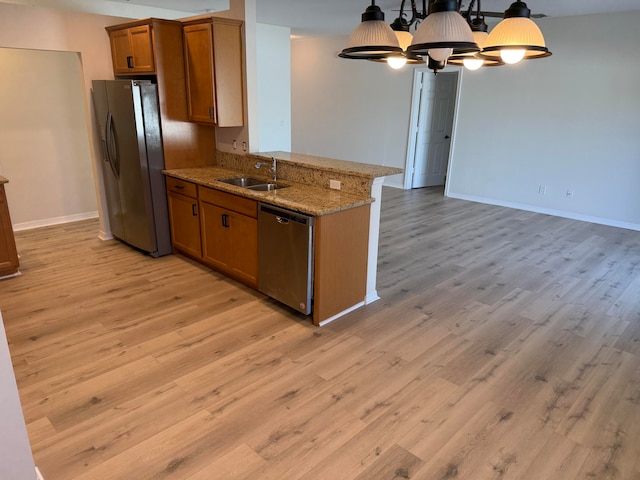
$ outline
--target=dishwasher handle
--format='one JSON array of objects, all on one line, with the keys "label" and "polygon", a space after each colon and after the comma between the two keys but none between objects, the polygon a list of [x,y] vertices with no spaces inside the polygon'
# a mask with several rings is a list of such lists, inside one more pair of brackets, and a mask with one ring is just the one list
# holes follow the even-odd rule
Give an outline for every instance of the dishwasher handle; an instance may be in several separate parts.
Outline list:
[{"label": "dishwasher handle", "polygon": [[314,226],[315,222],[315,217],[307,215],[291,210],[286,209],[268,204],[260,203],[259,206],[259,211],[276,217],[276,221],[281,224],[288,224],[292,222],[308,226]]}]

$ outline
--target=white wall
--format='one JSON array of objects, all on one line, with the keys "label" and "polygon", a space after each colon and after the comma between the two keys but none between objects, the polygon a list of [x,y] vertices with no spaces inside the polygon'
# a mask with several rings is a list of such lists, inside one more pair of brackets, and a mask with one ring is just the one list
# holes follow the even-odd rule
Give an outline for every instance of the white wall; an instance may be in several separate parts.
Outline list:
[{"label": "white wall", "polygon": [[[102,176],[97,162],[101,157],[97,135],[92,126],[93,111],[91,106],[90,91],[92,79],[109,79],[113,77],[108,36],[103,27],[124,22],[122,18],[55,10],[47,8],[0,3],[0,47],[69,52],[79,52],[81,61],[83,76],[83,88],[81,95],[85,105],[85,120],[86,130],[85,135],[89,140],[94,177],[93,181],[84,187],[95,195],[102,190]],[[98,210],[104,211],[105,200],[103,194],[98,196]],[[103,214],[101,218],[101,229],[103,234],[108,228],[108,221]],[[38,68],[34,67],[30,72],[35,76],[39,76]],[[65,175],[64,171],[60,168],[59,175]],[[12,201],[10,208],[15,209]]]},{"label": "white wall", "polygon": [[[348,37],[307,38],[293,39],[292,44],[292,151],[302,153],[373,164],[404,168],[406,155],[413,80],[413,68],[394,71],[385,64],[366,61],[341,59],[336,56],[347,44]],[[386,178],[385,183],[402,187],[402,174]]]},{"label": "white wall", "polygon": [[[603,14],[587,16],[543,19],[538,21],[553,56],[546,59],[523,62],[513,67],[482,69],[477,72],[464,72],[449,183],[449,195],[615,225],[640,230],[640,55],[637,50],[640,43],[640,11],[621,14]],[[546,186],[546,196],[538,193],[540,184]],[[573,191],[573,198],[566,198],[567,189]]]},{"label": "white wall", "polygon": [[3,70],[0,80],[0,155],[0,173],[11,180],[6,188],[14,230],[61,221],[97,216],[96,196],[94,191],[90,149],[85,118],[81,66],[77,53],[36,50],[0,48],[0,60]]},{"label": "white wall", "polygon": [[28,438],[21,406],[4,328],[1,312],[0,313],[0,479],[6,480],[13,479],[35,479],[35,468]]},{"label": "white wall", "polygon": [[261,24],[257,24],[257,42],[258,106],[258,145],[252,149],[260,151],[291,151],[291,77],[290,28]]},{"label": "white wall", "polygon": [[[448,179],[448,194],[452,196],[505,205],[640,230],[640,143],[637,139],[640,128],[640,58],[637,47],[640,43],[640,12],[536,20],[554,56],[509,67],[490,68],[463,73],[457,121],[453,136],[451,169]],[[292,41],[292,151],[404,168],[412,88],[412,67],[396,72],[370,62],[342,60],[335,57],[347,42],[347,37],[297,40]],[[385,183],[401,186],[401,175]],[[540,184],[546,185],[546,195],[538,195]],[[573,190],[574,199],[566,198],[567,189]]]}]

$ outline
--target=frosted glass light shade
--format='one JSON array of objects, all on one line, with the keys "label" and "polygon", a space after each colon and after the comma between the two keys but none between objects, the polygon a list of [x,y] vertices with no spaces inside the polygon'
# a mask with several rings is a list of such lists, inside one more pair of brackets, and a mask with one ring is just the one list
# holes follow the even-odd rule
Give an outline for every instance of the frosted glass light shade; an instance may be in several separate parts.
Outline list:
[{"label": "frosted glass light shade", "polygon": [[453,51],[453,48],[433,48],[428,51],[428,56],[439,62],[445,61],[449,58]]},{"label": "frosted glass light shade", "polygon": [[[413,38],[413,35],[407,31],[393,30],[401,49],[404,51],[410,45]],[[391,68],[395,69],[399,69],[403,67],[407,64],[407,57],[404,53],[403,55],[395,56],[395,55],[387,57],[386,61]]]},{"label": "frosted glass light shade", "polygon": [[413,35],[410,32],[406,31],[394,31],[400,47],[403,50],[407,50],[407,49],[411,44],[413,39]]},{"label": "frosted glass light shade", "polygon": [[[376,62],[386,62],[391,68],[396,69],[402,68],[405,64],[423,64],[426,62],[419,56],[406,53],[394,54],[382,57],[370,58],[369,60]],[[393,30],[397,38],[401,48],[404,50],[409,46],[413,37],[408,31],[400,30]]]},{"label": "frosted glass light shade", "polygon": [[391,28],[384,20],[384,13],[376,6],[373,0],[372,5],[366,9],[362,16],[362,21],[355,29],[350,36],[347,47],[338,55],[343,58],[356,59],[379,59],[391,55],[397,55],[402,53],[398,40],[394,32]]},{"label": "frosted glass light shade", "polygon": [[[447,64],[459,66],[463,65],[470,70],[476,70],[483,66],[499,66],[504,64],[499,57],[496,59],[492,60],[480,58],[477,54],[472,52],[472,53],[455,54],[448,58]],[[482,48],[488,36],[487,32],[481,31],[473,31],[473,36],[475,41],[481,49]]]},{"label": "frosted glass light shade", "polygon": [[445,48],[452,48],[456,53],[475,52],[479,51],[479,48],[475,42],[470,27],[456,9],[455,11],[443,11],[430,13],[419,26],[414,36],[411,46],[408,47],[407,51],[418,55],[427,55],[430,49]]},{"label": "frosted glass light shade", "polygon": [[[547,57],[551,55],[545,44],[545,40],[538,26],[529,18],[530,11],[523,2],[514,2],[505,13],[505,18],[492,30],[484,45],[480,57],[494,59],[503,58],[500,51],[507,50],[524,50],[523,59],[530,59]],[[505,54],[507,58],[516,56]]]}]

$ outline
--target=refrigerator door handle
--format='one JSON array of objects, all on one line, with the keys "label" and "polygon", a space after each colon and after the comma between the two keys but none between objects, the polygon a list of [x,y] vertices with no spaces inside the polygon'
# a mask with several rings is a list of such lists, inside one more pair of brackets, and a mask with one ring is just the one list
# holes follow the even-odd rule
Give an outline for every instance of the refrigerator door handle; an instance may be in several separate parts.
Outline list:
[{"label": "refrigerator door handle", "polygon": [[115,132],[113,124],[113,118],[111,112],[107,113],[106,134],[106,144],[107,158],[113,172],[117,179],[120,175],[119,161],[115,137]]}]

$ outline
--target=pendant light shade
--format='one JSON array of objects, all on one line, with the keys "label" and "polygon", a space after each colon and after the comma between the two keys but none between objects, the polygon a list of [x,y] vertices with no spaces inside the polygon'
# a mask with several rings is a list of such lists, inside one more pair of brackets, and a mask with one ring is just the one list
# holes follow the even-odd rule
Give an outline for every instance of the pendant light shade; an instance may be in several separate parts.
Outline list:
[{"label": "pendant light shade", "polygon": [[399,45],[398,40],[392,29],[384,20],[384,14],[379,7],[375,5],[375,0],[372,0],[371,4],[362,15],[362,22],[358,25],[349,38],[348,45],[339,55],[341,58],[358,59],[383,59],[390,55],[397,55],[402,54],[402,50]]},{"label": "pendant light shade", "polygon": [[486,59],[495,60],[502,60],[508,63],[515,63],[521,59],[531,59],[547,57],[551,55],[545,44],[545,40],[539,28],[530,18],[531,12],[523,1],[515,1],[505,13],[504,19],[494,28],[487,39],[479,56]]},{"label": "pendant light shade", "polygon": [[410,46],[414,36],[409,31],[409,25],[403,18],[399,17],[392,22],[390,26],[397,39],[397,40],[402,51],[402,53],[396,53],[380,58],[369,59],[376,62],[386,62],[392,69],[399,69],[408,64],[424,64],[424,60],[419,56],[407,53],[406,49]]},{"label": "pendant light shade", "polygon": [[442,49],[451,48],[455,53],[476,52],[480,49],[474,41],[471,29],[458,10],[457,0],[437,0],[429,5],[429,13],[416,30],[411,46],[406,51],[416,55],[428,55],[430,49]]},{"label": "pendant light shade", "polygon": [[[504,63],[500,58],[492,59],[482,58],[479,54],[473,53],[465,53],[463,54],[457,54],[450,56],[447,62],[449,65],[464,66],[470,70],[476,70],[483,66],[497,66],[504,65]],[[482,49],[489,35],[486,31],[473,31],[473,35],[474,39],[480,48]]]}]

